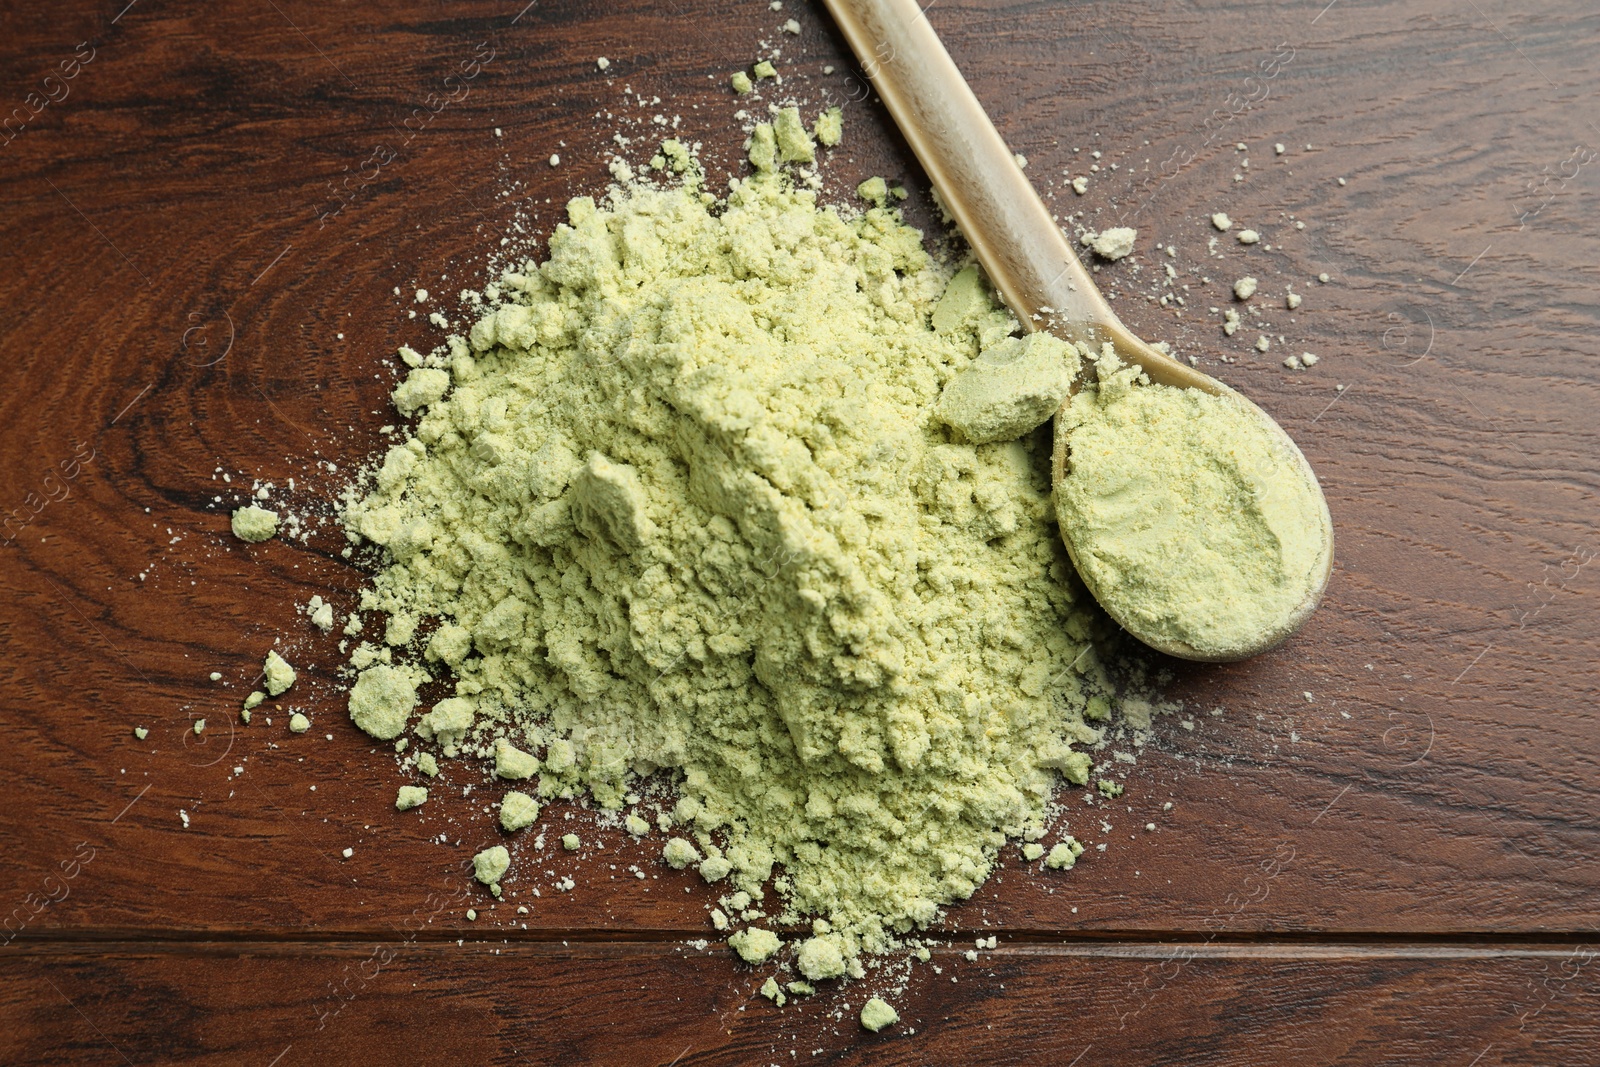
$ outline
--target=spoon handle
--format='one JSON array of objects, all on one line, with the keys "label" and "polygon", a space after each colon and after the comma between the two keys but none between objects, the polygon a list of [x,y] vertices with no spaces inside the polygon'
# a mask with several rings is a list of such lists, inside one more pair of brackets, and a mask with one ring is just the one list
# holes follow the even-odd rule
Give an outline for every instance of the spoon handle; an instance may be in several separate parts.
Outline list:
[{"label": "spoon handle", "polygon": [[1044,330],[1093,349],[1110,340],[1125,360],[1138,363],[1154,382],[1216,393],[1224,390],[1214,379],[1160,353],[1131,333],[1115,315],[1000,136],[915,0],[824,0],[872,83],[888,108],[1005,303],[1027,330]]}]

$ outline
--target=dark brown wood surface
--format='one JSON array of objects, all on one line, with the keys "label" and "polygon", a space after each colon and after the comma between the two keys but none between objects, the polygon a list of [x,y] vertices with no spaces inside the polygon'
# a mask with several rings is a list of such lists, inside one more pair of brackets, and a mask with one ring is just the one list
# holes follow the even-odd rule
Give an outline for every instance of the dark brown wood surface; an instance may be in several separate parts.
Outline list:
[{"label": "dark brown wood surface", "polygon": [[[1161,718],[1118,803],[1074,823],[1100,844],[1068,875],[1022,869],[1015,852],[972,902],[951,911],[935,967],[889,968],[781,1011],[754,993],[761,977],[711,943],[706,889],[577,809],[551,808],[592,840],[564,894],[542,873],[497,907],[462,875],[461,859],[494,840],[483,778],[458,765],[415,817],[395,817],[393,760],[347,724],[334,679],[341,656],[295,609],[318,592],[347,609],[361,583],[325,503],[384,439],[395,347],[437,343],[409,294],[476,286],[502,236],[544,236],[569,196],[602,190],[612,134],[659,139],[651,115],[679,116],[717,177],[738,171],[737,107],[724,78],[776,42],[790,92],[845,105],[847,140],[825,169],[834,201],[873,173],[907,180],[913,219],[931,224],[923,180],[818,6],[756,2],[369,4],[72,1],[0,12],[0,385],[0,856],[0,1063],[689,1063],[1600,1064],[1600,711],[1600,534],[1595,525],[1600,442],[1599,12],[1583,2],[1364,0],[1232,4],[940,2],[928,14],[1046,196],[1071,226],[1137,225],[1139,253],[1099,274],[1125,321],[1253,396],[1297,437],[1323,478],[1339,536],[1326,606],[1285,648],[1234,667],[1162,665],[1182,712]],[[289,634],[314,730],[301,737],[233,715],[274,638]],[[245,546],[228,535],[226,513],[254,477],[312,522],[308,539]],[[1260,278],[1265,329],[1218,330],[1233,278]],[[854,1022],[862,999],[890,989],[905,1022],[875,1037]],[[1215,210],[1263,233],[1250,250],[1210,228]],[[1167,261],[1188,307],[1156,303]],[[1000,947],[965,960],[972,939],[992,933]],[[1307,350],[1321,362],[1300,372],[1279,360]],[[1087,195],[1069,190],[1100,151]]]}]

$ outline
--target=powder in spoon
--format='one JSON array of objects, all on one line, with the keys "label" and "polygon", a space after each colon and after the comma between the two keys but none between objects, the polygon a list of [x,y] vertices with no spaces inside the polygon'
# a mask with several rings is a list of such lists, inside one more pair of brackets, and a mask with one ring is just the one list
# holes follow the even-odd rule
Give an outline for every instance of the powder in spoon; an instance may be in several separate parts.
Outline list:
[{"label": "powder in spoon", "polygon": [[1275,632],[1317,589],[1327,566],[1326,508],[1299,455],[1258,410],[1238,398],[1151,384],[1107,349],[1098,361],[1099,384],[1080,391],[1057,424],[1068,450],[1068,474],[1056,490],[1057,514],[1072,543],[1079,572],[1109,612],[1131,629],[1185,645],[1206,657],[1226,658],[1255,646],[1264,633]]}]

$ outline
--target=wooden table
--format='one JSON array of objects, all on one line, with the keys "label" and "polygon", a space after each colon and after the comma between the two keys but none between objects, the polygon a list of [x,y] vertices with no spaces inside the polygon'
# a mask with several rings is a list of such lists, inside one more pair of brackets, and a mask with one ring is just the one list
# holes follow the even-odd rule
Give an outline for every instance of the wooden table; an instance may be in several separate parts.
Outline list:
[{"label": "wooden table", "polygon": [[[845,103],[847,139],[825,171],[834,201],[872,173],[906,179],[923,222],[925,184],[817,5],[697,0],[435,4],[74,0],[6,11],[0,45],[1,312],[0,465],[4,818],[0,822],[0,1063],[609,1063],[1600,1064],[1598,712],[1599,233],[1600,16],[1592,4],[1362,0],[1193,5],[943,1],[929,14],[1006,136],[1072,229],[1136,224],[1140,251],[1101,273],[1120,313],[1144,337],[1165,338],[1278,415],[1321,472],[1338,528],[1338,559],[1325,607],[1286,648],[1230,668],[1169,667],[1182,714],[1162,719],[1101,842],[1068,876],[1023,869],[1014,849],[975,900],[951,912],[936,967],[895,969],[777,1010],[710,934],[705,887],[573,809],[552,809],[607,848],[577,863],[574,891],[496,910],[460,867],[494,832],[477,799],[441,789],[419,817],[395,817],[393,763],[344,719],[335,649],[295,609],[317,592],[346,608],[360,585],[325,502],[384,438],[396,346],[438,342],[410,295],[476,286],[502,235],[547,235],[568,196],[600,191],[619,127],[643,150],[676,115],[719,181],[740,164],[728,74],[776,42],[789,87],[809,101]],[[291,636],[315,729],[300,737],[234,716],[267,647]],[[308,540],[247,546],[228,536],[226,513],[254,478],[310,523]],[[1262,319],[1225,338],[1216,312],[1241,274],[1260,278]],[[901,1026],[870,1036],[854,1020],[862,999],[897,985]],[[1210,227],[1215,210],[1262,232],[1253,249]],[[1157,303],[1165,262],[1189,288],[1186,308]],[[1301,351],[1322,357],[1307,371],[1279,365]],[[975,937],[999,944],[965,960]]]}]

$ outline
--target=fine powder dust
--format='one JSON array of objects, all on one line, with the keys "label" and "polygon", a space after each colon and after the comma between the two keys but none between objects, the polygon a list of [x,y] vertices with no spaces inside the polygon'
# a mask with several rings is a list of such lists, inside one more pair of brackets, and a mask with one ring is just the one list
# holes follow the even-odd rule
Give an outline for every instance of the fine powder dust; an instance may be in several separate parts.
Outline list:
[{"label": "fine powder dust", "polygon": [[[1085,784],[1093,766],[1079,746],[1099,741],[1111,691],[1090,639],[1106,624],[1074,576],[1052,515],[1047,435],[973,445],[934,417],[943,386],[1017,326],[986,294],[975,306],[971,284],[935,315],[951,275],[891,210],[844,217],[777,172],[734,181],[725,202],[701,191],[693,174],[675,188],[617,191],[604,203],[575,199],[542,264],[527,263],[485,289],[487,309],[470,331],[415,364],[393,395],[400,412],[421,415],[410,439],[390,449],[371,483],[347,497],[344,520],[351,537],[386,549],[360,608],[389,614],[385,639],[357,647],[356,721],[380,738],[410,730],[408,768],[459,755],[488,759],[540,800],[589,792],[606,808],[623,809],[637,777],[663,770],[682,798],[661,825],[671,861],[752,900],[743,914],[781,928],[813,920],[793,958],[808,979],[860,972],[859,954],[884,951],[984,882],[1007,835],[1038,841],[1058,779]],[[417,685],[453,679],[455,695],[416,720]],[[511,835],[510,888],[527,834]]]},{"label": "fine powder dust", "polygon": [[1240,398],[1141,382],[1138,366],[1121,366],[1113,352],[1098,360],[1099,382],[1076,395],[1058,420],[1057,432],[1070,455],[1066,476],[1057,488],[1056,502],[1062,529],[1070,532],[1079,573],[1112,615],[1144,636],[1183,645],[1207,658],[1228,659],[1258,648],[1263,635],[1285,636],[1284,624],[1310,605],[1326,575],[1332,541],[1326,505],[1304,459],[1260,411]]}]

